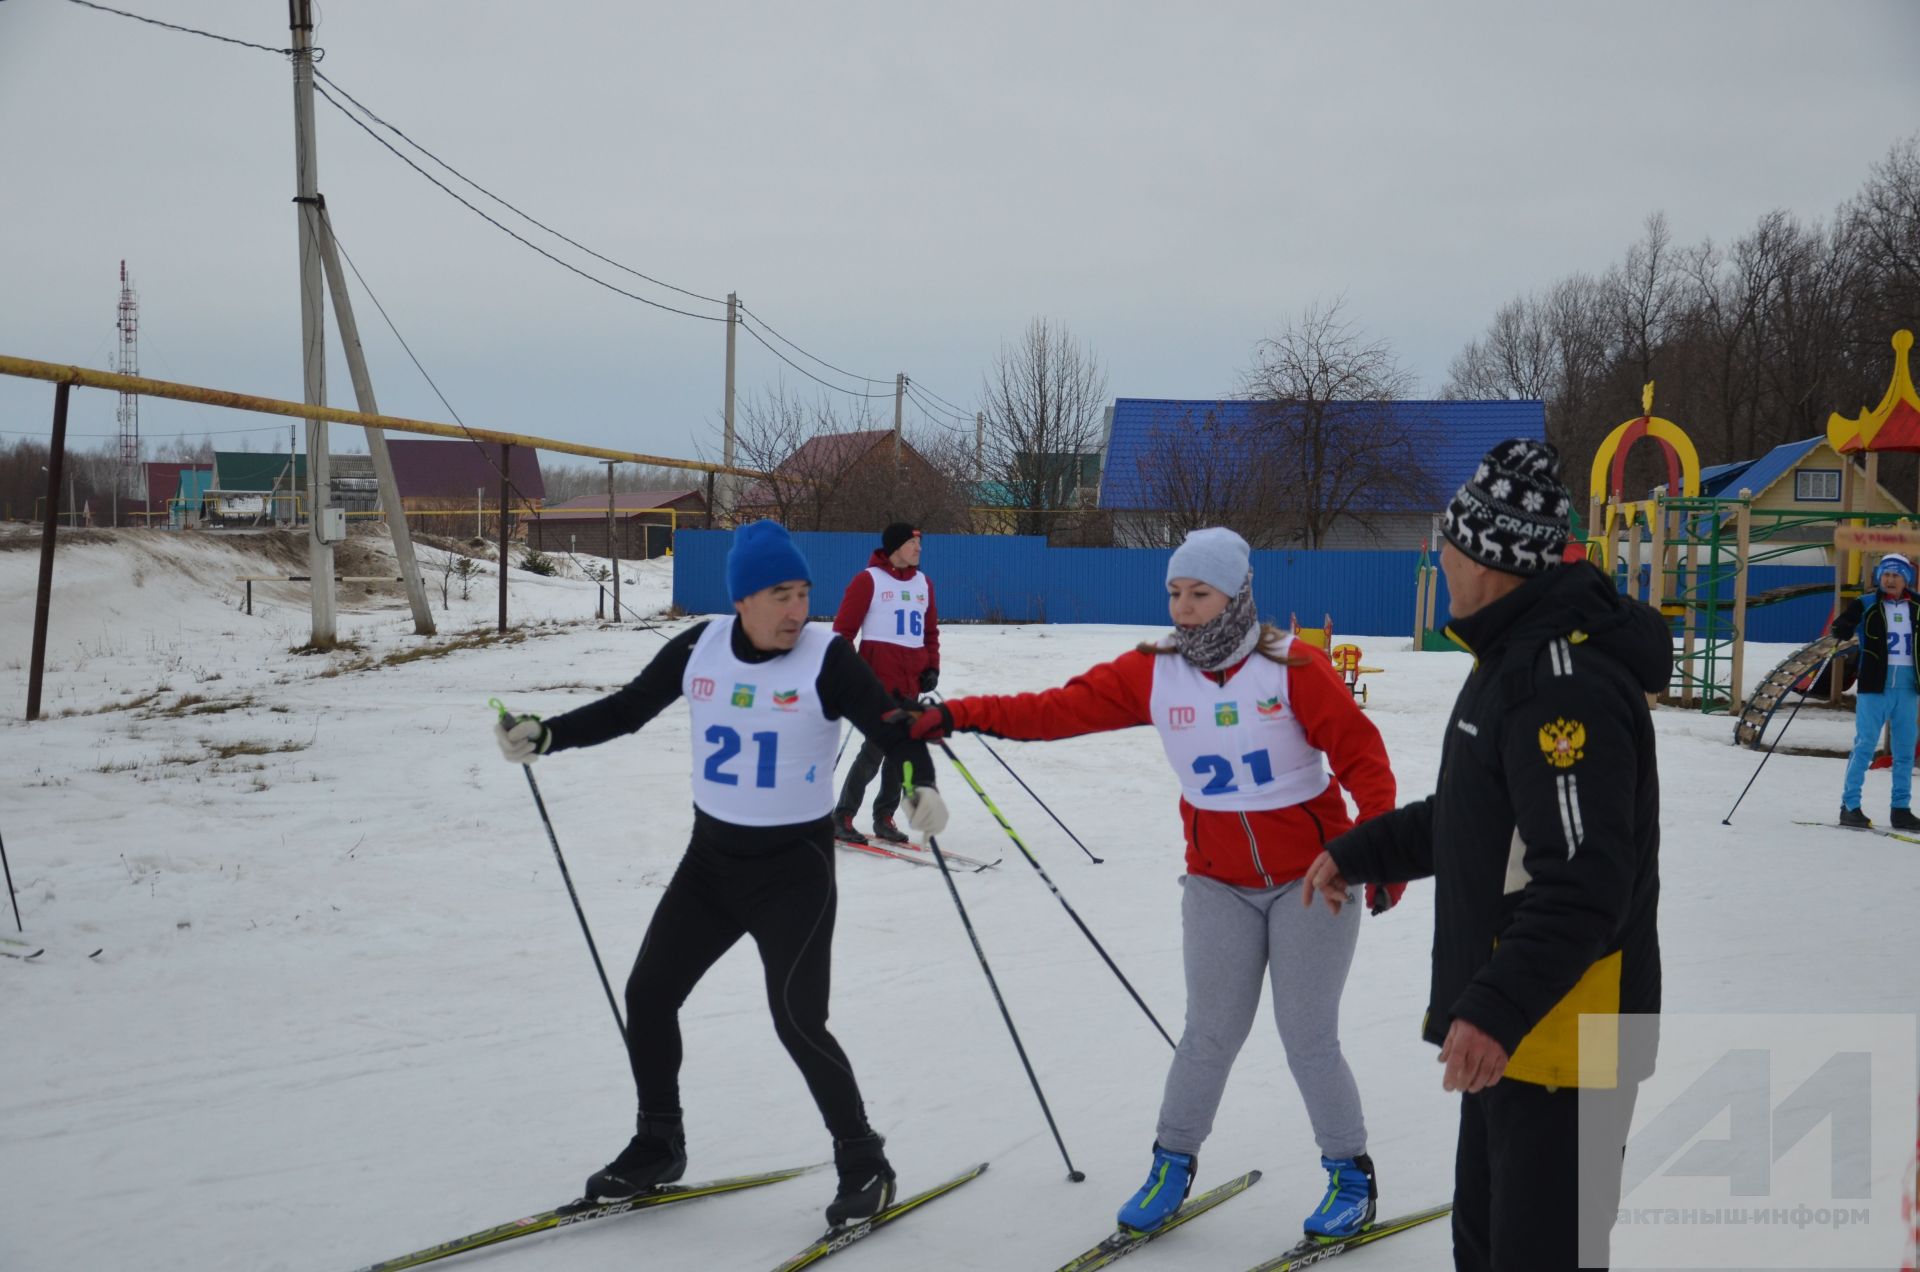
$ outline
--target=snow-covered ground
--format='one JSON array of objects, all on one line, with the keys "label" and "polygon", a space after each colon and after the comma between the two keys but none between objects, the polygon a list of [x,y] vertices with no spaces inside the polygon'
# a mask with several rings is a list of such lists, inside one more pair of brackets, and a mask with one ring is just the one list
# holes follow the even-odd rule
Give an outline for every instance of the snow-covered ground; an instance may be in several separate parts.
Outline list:
[{"label": "snow-covered ground", "polygon": [[[43,723],[22,724],[36,551],[0,551],[0,824],[28,931],[48,952],[32,966],[0,959],[0,1269],[349,1269],[565,1200],[631,1133],[632,1091],[624,1055],[523,779],[497,757],[486,699],[554,713],[624,683],[660,646],[655,632],[593,623],[593,584],[514,575],[515,634],[495,642],[492,567],[428,643],[417,640],[395,589],[351,590],[339,626],[360,648],[306,655],[305,585],[257,585],[253,617],[240,613],[237,574],[301,572],[237,541],[147,533],[61,549]],[[1070,1185],[939,875],[875,858],[843,856],[834,1022],[908,1189],[988,1159],[986,1176],[836,1261],[854,1269],[1052,1268],[1099,1236],[1145,1168],[1168,1049],[960,781],[946,778],[953,850],[1008,860],[958,883],[1085,1184]],[[1840,761],[1778,754],[1728,828],[1720,823],[1758,758],[1731,745],[1728,719],[1662,710],[1663,941],[1669,1009],[1730,1012],[1920,1011],[1912,923],[1920,850],[1892,840],[1792,824],[1833,815]],[[1181,1015],[1175,787],[1149,731],[996,748],[1107,863],[1091,865],[972,737],[954,745],[1169,1028]],[[600,948],[618,984],[682,848],[690,821],[686,716],[677,708],[623,743],[543,761],[535,768]],[[1448,1198],[1457,1107],[1417,1031],[1427,977],[1432,892],[1418,884],[1391,915],[1366,920],[1342,1030],[1363,1094],[1389,1213]],[[684,1095],[695,1179],[822,1159],[827,1139],[768,1018],[751,947],[727,956],[686,1006]],[[1265,1181],[1200,1225],[1137,1254],[1130,1267],[1244,1269],[1288,1242],[1323,1182],[1303,1113],[1270,1025],[1261,1024],[1242,1055],[1202,1166],[1201,1188],[1257,1166]],[[467,1257],[450,1269],[769,1268],[814,1235],[832,1182],[826,1174]],[[1051,685],[1151,634],[1135,627],[947,627],[943,689],[1008,691]],[[1407,799],[1431,789],[1446,712],[1469,661],[1367,638],[1372,705]],[[1449,1263],[1444,1222],[1355,1255],[1357,1269],[1432,1269]],[[652,614],[667,604],[668,565],[629,566],[626,600]],[[1805,711],[1788,742],[1842,748],[1850,719]],[[1788,651],[1752,650],[1750,680]],[[1869,811],[1886,807],[1885,773],[1870,778]]]}]

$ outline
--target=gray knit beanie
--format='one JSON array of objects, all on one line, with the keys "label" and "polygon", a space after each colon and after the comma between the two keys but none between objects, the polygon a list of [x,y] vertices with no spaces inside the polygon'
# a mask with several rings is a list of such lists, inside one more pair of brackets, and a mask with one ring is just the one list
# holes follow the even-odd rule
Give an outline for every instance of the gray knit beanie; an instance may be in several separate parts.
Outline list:
[{"label": "gray knit beanie", "polygon": [[1232,597],[1239,592],[1250,571],[1250,547],[1240,535],[1225,527],[1210,527],[1192,531],[1173,553],[1168,564],[1166,579],[1169,583],[1176,578],[1196,579]]}]

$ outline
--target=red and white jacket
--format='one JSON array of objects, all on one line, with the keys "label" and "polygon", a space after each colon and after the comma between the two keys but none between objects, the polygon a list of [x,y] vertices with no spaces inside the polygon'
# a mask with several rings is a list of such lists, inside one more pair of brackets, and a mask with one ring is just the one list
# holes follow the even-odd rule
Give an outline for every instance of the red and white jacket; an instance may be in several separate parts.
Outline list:
[{"label": "red and white jacket", "polygon": [[[939,625],[931,580],[916,568],[902,570],[891,565],[885,552],[875,549],[866,568],[854,576],[848,585],[832,625],[834,632],[852,643],[858,638],[858,653],[872,668],[885,689],[908,702],[918,699],[920,672],[939,668]],[[895,606],[897,592],[911,593],[912,605]],[[876,587],[876,572],[884,582]]]},{"label": "red and white jacket", "polygon": [[[1035,693],[947,699],[955,727],[1013,739],[1047,740],[1155,724],[1186,791],[1180,802],[1188,870],[1235,886],[1262,889],[1301,878],[1327,842],[1353,826],[1341,788],[1353,795],[1361,822],[1395,808],[1396,785],[1380,735],[1321,651],[1292,640],[1284,647],[1294,664],[1276,664],[1258,652],[1223,673],[1199,673],[1174,654],[1155,656],[1133,650],[1076,677],[1063,686]],[[1276,727],[1254,771],[1242,763],[1255,755],[1238,755],[1255,720]],[[1220,701],[1191,706],[1193,678],[1203,678],[1206,695]],[[1210,729],[1225,729],[1224,754],[1207,754]]]}]

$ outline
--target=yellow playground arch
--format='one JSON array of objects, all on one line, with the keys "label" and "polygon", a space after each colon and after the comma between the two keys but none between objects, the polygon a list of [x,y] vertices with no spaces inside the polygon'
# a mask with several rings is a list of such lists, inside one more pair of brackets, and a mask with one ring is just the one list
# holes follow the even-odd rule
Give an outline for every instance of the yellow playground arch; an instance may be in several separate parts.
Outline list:
[{"label": "yellow playground arch", "polygon": [[1642,389],[1643,414],[1616,427],[1597,449],[1590,473],[1590,510],[1588,554],[1601,568],[1612,572],[1616,532],[1633,527],[1637,517],[1651,528],[1655,515],[1655,500],[1630,501],[1624,498],[1625,462],[1633,444],[1646,437],[1659,443],[1666,459],[1669,496],[1697,497],[1700,484],[1700,465],[1695,447],[1684,430],[1671,421],[1651,415],[1655,383],[1650,381]]}]

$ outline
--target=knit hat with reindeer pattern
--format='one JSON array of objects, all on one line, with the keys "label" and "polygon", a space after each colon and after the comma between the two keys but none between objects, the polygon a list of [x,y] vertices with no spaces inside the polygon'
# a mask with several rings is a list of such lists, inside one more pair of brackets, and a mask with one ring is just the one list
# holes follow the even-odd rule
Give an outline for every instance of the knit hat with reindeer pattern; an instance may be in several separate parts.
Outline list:
[{"label": "knit hat with reindeer pattern", "polygon": [[1472,477],[1459,488],[1446,509],[1442,533],[1461,552],[1489,567],[1520,576],[1533,576],[1559,565],[1569,536],[1570,493],[1559,479],[1558,450],[1545,441],[1518,438],[1500,442],[1489,451]]}]

